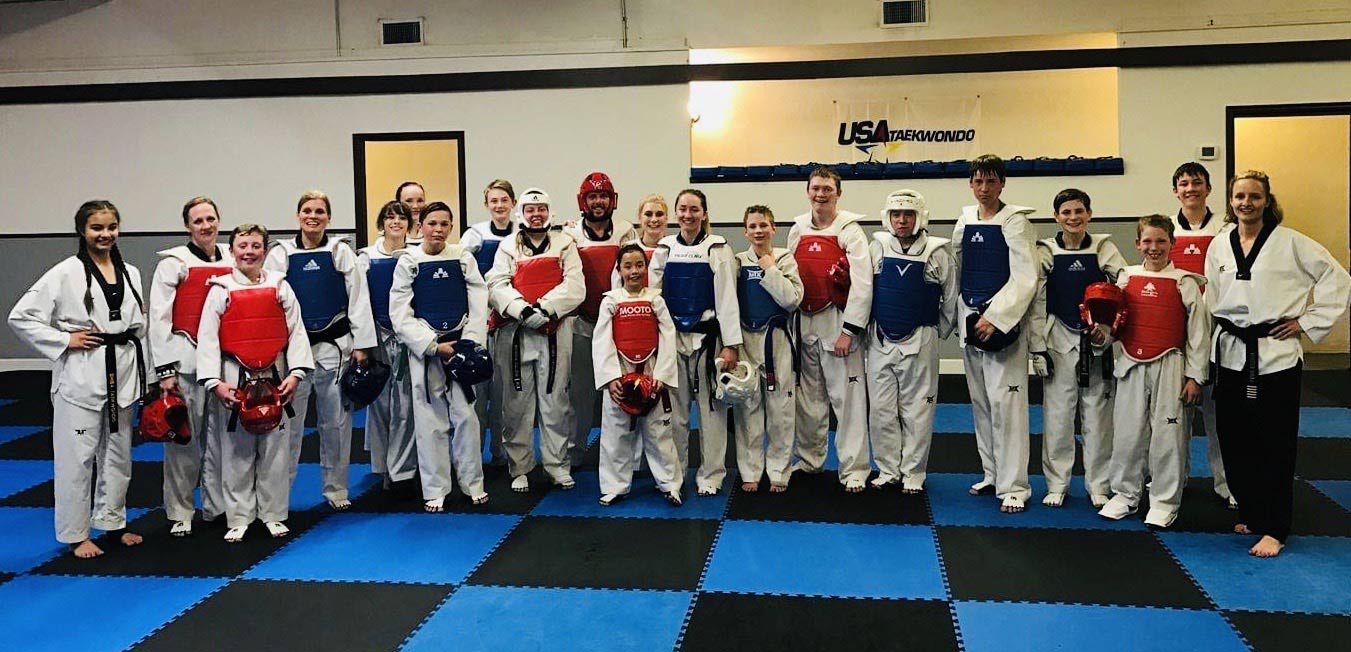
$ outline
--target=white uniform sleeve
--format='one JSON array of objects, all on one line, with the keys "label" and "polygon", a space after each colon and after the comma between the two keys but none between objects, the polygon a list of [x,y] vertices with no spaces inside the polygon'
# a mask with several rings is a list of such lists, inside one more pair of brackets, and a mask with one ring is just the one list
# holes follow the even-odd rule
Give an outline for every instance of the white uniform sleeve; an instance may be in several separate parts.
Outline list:
[{"label": "white uniform sleeve", "polygon": [[648,286],[657,290],[661,290],[664,272],[664,268],[668,260],[670,251],[669,247],[659,244],[653,253],[648,270]]},{"label": "white uniform sleeve", "polygon": [[482,246],[483,242],[483,235],[478,229],[470,228],[465,231],[460,240],[460,244],[464,249],[472,254],[476,254]]},{"label": "white uniform sleeve", "polygon": [[476,260],[471,252],[467,250],[462,250],[460,260],[463,275],[466,282],[466,291],[468,302],[468,310],[467,321],[462,332],[462,337],[473,341],[486,347],[488,308],[488,288],[478,269]]},{"label": "white uniform sleeve", "polygon": [[1007,333],[1016,327],[1027,313],[1035,295],[1039,276],[1033,239],[1034,231],[1026,216],[1021,213],[1013,213],[1004,219],[1003,232],[1009,251],[1009,279],[990,301],[990,306],[982,316],[1002,332]]},{"label": "white uniform sleeve", "polygon": [[676,328],[663,297],[655,296],[652,300],[653,309],[659,325],[659,344],[651,373],[654,378],[670,388],[678,388],[678,370],[677,361],[678,357]]},{"label": "white uniform sleeve", "polygon": [[850,287],[847,302],[842,315],[843,322],[842,327],[856,338],[865,332],[870,317],[873,288],[872,262],[868,246],[868,240],[861,227],[854,222],[843,228],[838,237],[850,265]]},{"label": "white uniform sleeve", "polygon": [[1184,376],[1203,384],[1208,382],[1212,326],[1212,316],[1202,297],[1201,288],[1205,278],[1192,274],[1186,274],[1179,280],[1178,289],[1187,312],[1187,333],[1184,370]]},{"label": "white uniform sleeve", "polygon": [[1048,328],[1054,321],[1047,318],[1047,278],[1054,264],[1053,252],[1045,245],[1039,242],[1035,246],[1038,274],[1035,292],[1029,317],[1029,352],[1045,352],[1047,348]]},{"label": "white uniform sleeve", "polygon": [[424,356],[434,355],[437,344],[437,333],[429,326],[415,317],[412,306],[413,294],[412,285],[417,269],[417,263],[409,256],[402,256],[396,264],[393,276],[390,293],[389,309],[392,325],[397,336],[410,350]]},{"label": "white uniform sleeve", "polygon": [[302,379],[316,366],[306,330],[303,323],[300,305],[289,283],[283,280],[278,285],[278,299],[286,316],[288,332],[288,345],[286,351],[286,362],[290,375]]},{"label": "white uniform sleeve", "polygon": [[538,302],[539,306],[554,318],[565,316],[578,308],[585,298],[586,289],[580,256],[576,244],[570,243],[558,252],[563,272],[563,281],[540,298]]},{"label": "white uniform sleeve", "polygon": [[786,253],[777,258],[775,267],[766,269],[762,281],[762,286],[781,308],[791,311],[797,309],[804,295],[804,288],[795,258]]},{"label": "white uniform sleeve", "polygon": [[617,379],[624,373],[614,341],[612,329],[613,315],[616,309],[616,300],[608,293],[603,296],[598,311],[598,316],[593,332],[592,358],[596,390],[602,390],[612,381]]},{"label": "white uniform sleeve", "polygon": [[63,273],[59,264],[47,272],[21,297],[12,309],[8,318],[9,324],[19,338],[49,360],[56,361],[66,352],[71,334],[54,326],[54,313],[61,289]]},{"label": "white uniform sleeve", "polygon": [[264,260],[264,269],[272,271],[279,272],[284,274],[288,272],[289,262],[289,255],[286,247],[278,243],[274,243],[269,250]]},{"label": "white uniform sleeve", "polygon": [[956,327],[958,318],[958,297],[959,293],[956,260],[947,245],[934,250],[930,255],[929,261],[941,279],[942,293],[938,334],[940,339],[945,339],[950,336]]},{"label": "white uniform sleeve", "polygon": [[728,347],[740,346],[742,339],[740,311],[736,288],[737,276],[737,264],[729,244],[723,243],[709,247],[709,261],[713,271],[715,308],[721,335],[723,346]]},{"label": "white uniform sleeve", "polygon": [[1351,299],[1351,276],[1331,255],[1325,247],[1301,233],[1293,232],[1292,245],[1296,265],[1313,281],[1312,301],[1305,312],[1297,320],[1311,340],[1316,343],[1324,339],[1348,308],[1348,303]]},{"label": "white uniform sleeve", "polygon": [[175,349],[173,339],[176,337],[172,330],[172,315],[177,286],[184,279],[185,264],[177,258],[168,255],[160,261],[154,271],[148,296],[148,335],[154,369],[170,368],[177,372],[180,361],[170,356]]},{"label": "white uniform sleeve", "polygon": [[355,254],[349,246],[342,244],[335,247],[335,265],[338,271],[343,274],[348,298],[347,313],[353,339],[353,347],[357,349],[370,349],[376,347],[376,334],[366,277],[358,268]]},{"label": "white uniform sleeve", "polygon": [[198,382],[210,389],[220,382],[227,379],[222,378],[222,356],[219,339],[220,318],[227,306],[229,291],[224,287],[212,284],[205,299],[198,332],[198,345],[196,350]]},{"label": "white uniform sleeve", "polygon": [[1115,243],[1108,240],[1103,243],[1099,252],[1099,265],[1109,282],[1115,282],[1118,277],[1127,265],[1127,262]]}]

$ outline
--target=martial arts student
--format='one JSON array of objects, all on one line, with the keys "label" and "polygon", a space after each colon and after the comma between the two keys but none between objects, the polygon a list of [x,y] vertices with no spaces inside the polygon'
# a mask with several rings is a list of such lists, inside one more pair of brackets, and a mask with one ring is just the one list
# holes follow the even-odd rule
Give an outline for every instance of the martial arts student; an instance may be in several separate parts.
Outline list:
[{"label": "martial arts student", "polygon": [[[630,222],[613,217],[618,205],[618,196],[609,175],[598,171],[590,173],[581,183],[576,197],[581,219],[564,230],[575,242],[581,262],[586,288],[585,297],[573,322],[573,351],[586,351],[592,348],[592,336],[602,295],[611,288],[616,256],[621,245],[638,237],[638,233]],[[569,459],[572,466],[579,465],[586,449],[591,430],[595,427],[600,395],[595,389],[590,355],[577,355],[571,360],[569,397],[575,410],[575,421],[569,447]]]},{"label": "martial arts student", "polygon": [[268,231],[260,225],[244,224],[233,229],[228,243],[236,266],[230,274],[214,277],[202,312],[197,353],[198,378],[207,391],[214,393],[212,418],[220,425],[220,477],[222,502],[227,528],[224,541],[235,544],[243,540],[249,524],[261,519],[272,538],[288,535],[289,499],[296,465],[290,454],[293,422],[282,419],[277,429],[263,435],[247,431],[232,418],[241,407],[238,392],[251,377],[280,378],[278,386],[283,403],[293,400],[303,379],[315,368],[299,305],[283,273],[263,269],[269,243]]},{"label": "martial arts student", "polygon": [[220,434],[218,424],[213,424],[206,409],[206,390],[197,381],[196,348],[198,328],[211,277],[230,273],[235,265],[227,247],[216,243],[221,218],[215,203],[207,197],[194,197],[183,206],[182,215],[189,242],[157,253],[162,257],[152,277],[148,297],[148,339],[161,391],[179,394],[186,403],[192,428],[191,439],[184,445],[164,446],[163,493],[166,515],[171,523],[170,535],[182,537],[191,534],[194,514],[194,489],[201,486],[203,519],[211,522],[223,513],[219,475]]},{"label": "martial arts student", "polygon": [[969,183],[977,204],[964,207],[955,227],[952,242],[959,266],[960,307],[959,324],[965,373],[973,409],[978,451],[983,469],[983,479],[970,487],[973,496],[993,491],[1001,500],[1000,511],[1007,513],[1023,512],[1028,497],[1029,423],[1027,392],[1028,347],[1027,322],[1039,280],[1035,249],[1035,230],[1029,220],[1033,208],[1006,204],[999,199],[1006,182],[1005,163],[995,155],[982,155],[972,161]]},{"label": "martial arts student", "polygon": [[1227,221],[1236,224],[1222,233],[1206,255],[1208,288],[1204,296],[1217,324],[1213,360],[1219,368],[1214,392],[1219,434],[1233,492],[1237,496],[1240,521],[1234,532],[1260,536],[1249,552],[1259,558],[1279,555],[1290,533],[1299,414],[1302,359],[1301,332],[1315,342],[1323,340],[1346,311],[1351,293],[1351,277],[1321,244],[1295,230],[1281,226],[1282,213],[1265,174],[1248,170],[1229,182]]},{"label": "martial arts student", "polygon": [[795,260],[788,249],[773,247],[776,224],[772,211],[762,204],[747,207],[743,215],[744,234],[751,248],[738,254],[737,292],[740,310],[742,346],[739,356],[757,368],[761,382],[758,396],[738,406],[734,421],[736,432],[736,458],[742,491],[757,492],[761,477],[767,475],[771,492],[778,493],[786,490],[790,479],[795,425],[795,406],[794,389],[797,383],[793,342],[790,333],[792,317],[803,297],[803,284]]},{"label": "martial arts student", "polygon": [[[838,423],[835,444],[839,460],[839,479],[849,493],[863,492],[870,472],[867,425],[866,372],[861,345],[871,310],[873,277],[867,237],[858,222],[864,216],[837,209],[842,190],[839,174],[828,167],[817,167],[809,176],[806,193],[811,210],[797,217],[788,235],[788,249],[794,253],[805,289],[795,326],[801,359],[796,400],[796,468],[808,473],[821,472],[827,455],[829,414],[833,409]],[[845,303],[832,302],[830,269],[847,260],[849,285]]]},{"label": "martial arts student", "polygon": [[[504,179],[495,179],[484,188],[484,206],[488,212],[490,219],[470,225],[461,236],[460,245],[474,255],[480,273],[485,279],[494,262],[497,250],[503,241],[514,235],[516,226],[512,215],[516,205],[516,194],[511,183]],[[485,426],[485,444],[490,452],[490,465],[504,467],[507,463],[501,432],[501,410],[489,409],[490,405],[500,405],[501,400],[498,395],[501,387],[500,379],[492,379],[478,385],[475,389],[477,397],[474,407],[480,423]],[[493,335],[498,319],[490,314],[487,329],[488,349],[491,357],[496,360],[498,353],[493,346]]]},{"label": "martial arts student", "polygon": [[532,187],[519,196],[517,235],[502,242],[487,279],[492,306],[505,321],[495,331],[494,382],[499,383],[498,395],[502,398],[502,433],[514,492],[529,492],[528,473],[536,467],[532,430],[538,423],[543,467],[552,482],[566,490],[574,487],[568,455],[575,414],[567,392],[573,344],[572,331],[575,318],[567,317],[581,304],[586,292],[581,262],[574,240],[561,230],[553,230],[549,198],[544,191]]},{"label": "martial arts student", "polygon": [[358,252],[357,265],[366,280],[376,332],[377,345],[372,355],[391,367],[391,376],[378,396],[367,408],[365,432],[366,444],[371,456],[371,470],[382,477],[383,486],[388,490],[394,483],[412,481],[417,468],[409,355],[395,332],[390,312],[389,298],[398,259],[407,245],[413,222],[411,214],[405,205],[391,200],[381,207],[375,217],[380,236],[376,241]]},{"label": "martial arts student", "polygon": [[390,317],[398,337],[409,350],[409,371],[412,381],[412,405],[415,428],[417,466],[420,472],[425,512],[442,512],[445,498],[452,491],[452,471],[462,492],[476,505],[489,501],[483,483],[480,423],[471,403],[472,388],[460,387],[447,374],[443,362],[456,354],[455,342],[467,339],[483,346],[486,335],[488,293],[473,254],[460,245],[446,242],[454,227],[452,209],[442,202],[431,202],[422,210],[421,245],[405,250],[397,261],[389,301]]},{"label": "martial arts student", "polygon": [[927,234],[928,212],[924,197],[916,191],[905,189],[889,194],[880,213],[885,230],[874,234],[870,249],[874,279],[871,334],[867,351],[868,389],[872,410],[870,434],[873,456],[880,473],[870,484],[878,489],[900,481],[904,494],[922,493],[927,471],[939,381],[939,343],[953,332],[957,317],[957,265],[948,240]]},{"label": "martial arts student", "polygon": [[1144,263],[1124,269],[1116,282],[1124,291],[1127,314],[1114,346],[1116,387],[1113,446],[1110,462],[1110,485],[1113,495],[1098,514],[1115,521],[1136,512],[1148,468],[1150,507],[1144,522],[1154,528],[1168,528],[1176,520],[1189,470],[1189,420],[1185,408],[1201,400],[1201,386],[1207,381],[1212,320],[1200,294],[1205,278],[1175,267],[1168,257],[1174,244],[1173,222],[1168,218],[1154,214],[1138,220],[1136,244]]},{"label": "martial arts student", "polygon": [[146,388],[144,339],[146,320],[140,293],[141,276],[135,267],[124,263],[117,246],[120,222],[118,210],[110,201],[94,200],[80,205],[73,220],[78,239],[77,253],[52,267],[20,298],[9,314],[9,325],[20,339],[53,363],[51,387],[56,539],[71,546],[74,556],[87,559],[104,553],[90,538],[90,526],[113,534],[122,546],[141,544],[142,537],[126,529],[126,494],[132,468],[131,458],[133,407]]},{"label": "martial arts student", "polygon": [[649,194],[643,198],[639,205],[638,214],[639,233],[637,238],[631,242],[639,244],[649,263],[653,254],[661,240],[667,236],[669,207],[663,196],[659,194]]},{"label": "martial arts student", "polygon": [[399,202],[407,208],[413,221],[412,233],[410,233],[410,240],[414,239],[414,236],[420,236],[420,227],[423,211],[426,204],[426,192],[422,185],[415,181],[404,181],[395,189],[394,200]]},{"label": "martial arts student", "polygon": [[1112,448],[1112,396],[1114,385],[1106,330],[1110,324],[1090,331],[1079,311],[1089,284],[1115,281],[1127,263],[1114,243],[1105,235],[1086,232],[1092,217],[1091,198],[1082,190],[1071,188],[1056,194],[1052,205],[1060,232],[1037,243],[1038,262],[1044,282],[1039,285],[1029,336],[1033,368],[1043,381],[1044,427],[1042,463],[1047,485],[1044,506],[1061,507],[1067,494],[1075,458],[1076,412],[1082,425],[1086,490],[1094,507],[1101,508],[1110,497],[1109,465]]},{"label": "martial arts student", "polygon": [[346,364],[365,364],[368,353],[377,343],[365,275],[358,270],[356,254],[344,238],[329,237],[326,232],[331,219],[331,208],[328,196],[318,191],[306,191],[297,202],[297,218],[301,232],[292,240],[280,240],[271,248],[265,263],[269,270],[282,272],[300,303],[315,362],[315,371],[302,379],[294,400],[294,414],[288,427],[291,444],[292,474],[299,462],[310,395],[315,394],[322,478],[322,495],[334,510],[344,510],[351,506],[348,494],[348,475],[352,429],[352,412],[341,392],[338,380]]},{"label": "martial arts student", "polygon": [[[1206,272],[1207,251],[1214,237],[1224,228],[1225,222],[1221,217],[1214,215],[1206,204],[1212,190],[1209,172],[1203,165],[1195,162],[1188,162],[1178,166],[1173,175],[1173,192],[1180,204],[1180,209],[1173,218],[1175,229],[1175,241],[1170,256],[1175,266],[1179,269],[1204,276]],[[1237,509],[1237,502],[1228,486],[1220,443],[1217,435],[1215,405],[1212,395],[1214,384],[1205,384],[1200,405],[1188,407],[1189,419],[1201,418],[1206,437],[1207,459],[1212,475],[1214,492],[1226,501],[1230,509]]]},{"label": "martial arts student", "polygon": [[672,415],[659,404],[643,417],[631,416],[621,408],[621,376],[635,372],[650,377],[658,394],[678,385],[675,324],[659,291],[645,286],[647,275],[647,258],[639,244],[629,243],[621,248],[616,263],[623,285],[605,293],[601,303],[593,339],[592,355],[598,389],[603,393],[599,464],[601,505],[609,505],[629,492],[639,451],[645,455],[657,489],[674,505],[680,506],[683,476],[678,469],[677,453],[672,433]]},{"label": "martial arts student", "polygon": [[679,382],[673,389],[673,431],[678,457],[678,475],[683,476],[688,467],[691,401],[697,411],[700,436],[701,464],[695,477],[698,496],[715,496],[721,489],[726,475],[727,405],[713,396],[718,372],[734,367],[738,360],[736,349],[741,343],[740,314],[736,290],[737,269],[732,250],[724,238],[711,233],[705,194],[695,189],[685,189],[676,196],[675,207],[679,230],[662,240],[653,256],[649,277],[649,287],[660,290],[676,327]]}]

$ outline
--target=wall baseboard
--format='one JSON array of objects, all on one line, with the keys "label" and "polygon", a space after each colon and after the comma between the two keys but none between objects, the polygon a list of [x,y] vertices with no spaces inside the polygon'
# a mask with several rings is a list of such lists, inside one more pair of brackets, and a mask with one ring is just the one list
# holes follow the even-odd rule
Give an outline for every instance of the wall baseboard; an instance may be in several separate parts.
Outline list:
[{"label": "wall baseboard", "polygon": [[53,363],[45,358],[0,358],[0,372],[17,371],[51,371]]}]

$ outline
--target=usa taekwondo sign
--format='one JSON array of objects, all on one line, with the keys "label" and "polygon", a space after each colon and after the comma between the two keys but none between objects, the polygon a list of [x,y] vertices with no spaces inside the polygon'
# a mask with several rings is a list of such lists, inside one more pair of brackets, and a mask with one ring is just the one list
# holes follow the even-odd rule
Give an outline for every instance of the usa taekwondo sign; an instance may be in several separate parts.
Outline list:
[{"label": "usa taekwondo sign", "polygon": [[876,162],[969,159],[979,154],[980,122],[980,97],[971,97],[926,99],[904,98],[900,102],[878,101],[836,101],[838,123],[834,141],[847,160]]}]

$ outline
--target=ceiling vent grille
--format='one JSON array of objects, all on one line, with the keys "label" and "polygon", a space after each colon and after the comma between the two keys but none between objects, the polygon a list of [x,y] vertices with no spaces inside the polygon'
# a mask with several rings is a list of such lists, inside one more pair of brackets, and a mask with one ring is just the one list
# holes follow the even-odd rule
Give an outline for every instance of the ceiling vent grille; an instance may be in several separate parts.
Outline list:
[{"label": "ceiling vent grille", "polygon": [[380,20],[381,46],[406,45],[418,45],[424,43],[423,28],[423,19],[392,20]]},{"label": "ceiling vent grille", "polygon": [[884,28],[924,25],[928,23],[927,0],[882,0],[881,5],[881,15],[880,26]]}]

